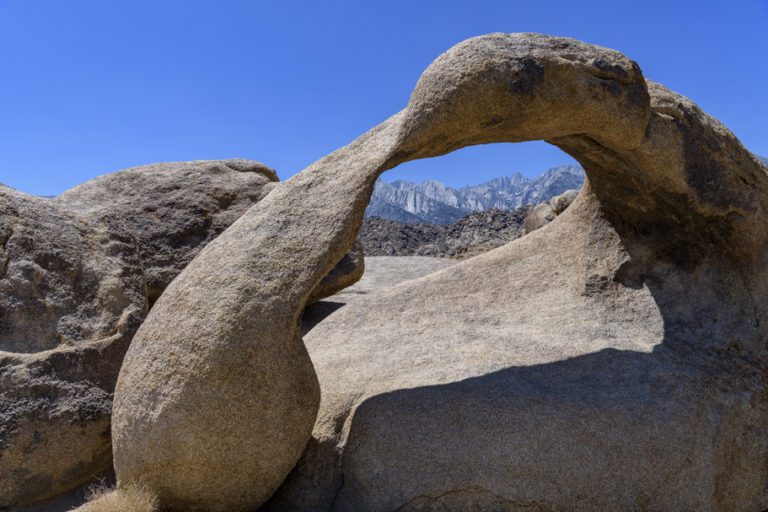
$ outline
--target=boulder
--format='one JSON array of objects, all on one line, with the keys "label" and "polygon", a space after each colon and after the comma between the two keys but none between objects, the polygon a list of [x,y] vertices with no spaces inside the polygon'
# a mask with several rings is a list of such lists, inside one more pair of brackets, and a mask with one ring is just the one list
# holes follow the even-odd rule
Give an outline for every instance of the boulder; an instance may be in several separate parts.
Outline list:
[{"label": "boulder", "polygon": [[[255,161],[242,160],[165,163],[139,167],[101,176],[51,199],[34,197],[0,186],[0,389],[0,507],[44,500],[76,486],[111,466],[110,424],[113,390],[125,350],[147,311],[169,283],[203,247],[277,186],[275,172]],[[343,257],[341,262],[315,289],[316,298],[329,295],[355,282],[363,272],[363,254],[359,247]]]},{"label": "boulder", "polygon": [[0,187],[0,508],[48,498],[79,484],[108,467],[111,460],[109,431],[112,392],[122,357],[147,308],[144,278],[135,241],[121,226],[110,223],[94,223],[54,204],[49,200],[20,193],[6,187]]},{"label": "boulder", "polygon": [[553,221],[557,215],[549,203],[540,203],[534,207],[530,213],[526,218],[523,225],[525,234],[529,233]]},{"label": "boulder", "polygon": [[[146,277],[150,306],[154,303],[166,287],[197,254],[201,249],[276,187],[279,180],[274,170],[256,161],[240,159],[230,159],[152,164],[128,169],[98,177],[63,193],[54,200],[62,206],[99,221],[118,222],[137,239]],[[362,247],[358,243],[321,282],[315,290],[313,300],[329,296],[359,280],[364,270],[364,257]]]},{"label": "boulder", "polygon": [[565,192],[550,199],[549,204],[554,212],[555,214],[559,215],[569,207],[574,201],[578,195],[579,191],[573,189],[565,191]]},{"label": "boulder", "polygon": [[529,233],[551,222],[571,205],[578,195],[579,190],[569,190],[552,198],[548,202],[537,204],[526,218],[524,224],[524,230],[525,234]]},{"label": "boulder", "polygon": [[333,268],[321,281],[313,291],[308,300],[310,304],[338,293],[348,287],[353,285],[361,279],[365,270],[365,261],[363,247],[359,240],[352,247]]},{"label": "boulder", "polygon": [[249,208],[268,194],[278,181],[275,171],[256,161],[232,159],[165,163],[136,167],[104,175],[64,192],[53,200],[58,204],[97,221],[108,220],[119,223],[136,238],[145,271],[150,302],[154,302],[166,287],[203,247],[242,215]]}]

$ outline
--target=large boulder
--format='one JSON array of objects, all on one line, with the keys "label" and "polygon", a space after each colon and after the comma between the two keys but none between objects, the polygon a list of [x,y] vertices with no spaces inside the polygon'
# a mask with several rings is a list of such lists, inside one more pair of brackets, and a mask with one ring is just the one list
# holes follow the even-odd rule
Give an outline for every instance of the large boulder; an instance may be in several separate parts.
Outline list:
[{"label": "large boulder", "polygon": [[0,186],[0,508],[47,498],[83,482],[110,465],[110,424],[111,394],[123,355],[147,308],[143,271],[134,239],[117,224],[91,222],[53,204],[48,200],[31,196]]},{"label": "large boulder", "polygon": [[[300,462],[264,509],[301,511],[482,510],[762,510],[768,507],[768,391],[766,353],[768,295],[768,178],[763,167],[728,130],[686,99],[644,79],[638,66],[620,53],[573,40],[532,34],[493,34],[462,42],[437,59],[422,75],[405,110],[285,182],[205,248],[166,290],[135,337],[118,380],[113,423],[115,466],[120,487],[140,481],[158,493],[161,505],[174,509],[244,510],[256,507],[274,492],[307,444]],[[350,303],[316,326],[305,338],[324,393],[318,410],[315,373],[299,333],[298,320],[314,287],[354,243],[377,176],[405,161],[439,155],[472,144],[545,139],[582,163],[589,179],[574,204],[549,226],[502,247],[426,277]]]},{"label": "large boulder", "polygon": [[558,216],[548,202],[544,202],[535,206],[526,218],[523,227],[526,234],[538,229],[551,222]]},{"label": "large boulder", "polygon": [[279,181],[275,171],[256,161],[232,159],[220,160],[162,163],[132,168],[98,177],[63,193],[54,201],[85,216],[101,221],[106,219],[122,224],[137,240],[145,272],[150,301],[154,302],[166,287],[204,246],[240,217],[246,210],[265,197]]},{"label": "large boulder", "polygon": [[572,189],[566,191],[559,195],[555,196],[549,200],[549,204],[555,213],[559,215],[565,211],[575,200],[578,196],[579,190]]},{"label": "large boulder", "polygon": [[[146,311],[181,270],[208,243],[277,186],[275,172],[256,161],[224,160],[154,164],[100,176],[52,199],[30,196],[0,186],[0,397],[0,507],[43,500],[78,485],[111,466],[110,425],[113,390],[124,354]],[[364,269],[362,251],[352,249],[314,291],[316,298],[327,296],[357,281]]]},{"label": "large boulder", "polygon": [[[274,170],[256,161],[240,159],[216,160],[162,163],[132,168],[98,177],[63,193],[54,201],[85,216],[99,220],[122,224],[137,240],[146,278],[150,305],[156,300],[171,281],[180,273],[202,248],[269,193],[278,185],[278,177]],[[314,290],[312,301],[331,295],[360,280],[364,270],[364,257],[361,245],[356,244]]]},{"label": "large boulder", "polygon": [[552,198],[548,201],[535,206],[525,219],[523,226],[525,234],[529,233],[551,222],[571,205],[578,195],[579,190],[569,190]]}]

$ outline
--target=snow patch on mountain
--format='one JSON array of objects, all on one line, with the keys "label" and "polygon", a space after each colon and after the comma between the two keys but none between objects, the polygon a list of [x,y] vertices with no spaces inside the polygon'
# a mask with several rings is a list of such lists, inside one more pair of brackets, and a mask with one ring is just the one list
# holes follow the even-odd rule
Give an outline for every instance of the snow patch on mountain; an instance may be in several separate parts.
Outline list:
[{"label": "snow patch on mountain", "polygon": [[435,180],[418,183],[403,180],[399,180],[389,183],[379,180],[375,185],[371,201],[366,211],[366,216],[370,217],[375,216],[404,223],[423,222],[446,225],[455,222],[469,214],[494,208],[511,211],[525,205],[534,205],[545,201],[570,189],[580,189],[584,180],[584,172],[579,166],[564,165],[547,170],[539,177],[531,179],[517,173],[510,176],[500,177],[478,185],[454,188]]}]

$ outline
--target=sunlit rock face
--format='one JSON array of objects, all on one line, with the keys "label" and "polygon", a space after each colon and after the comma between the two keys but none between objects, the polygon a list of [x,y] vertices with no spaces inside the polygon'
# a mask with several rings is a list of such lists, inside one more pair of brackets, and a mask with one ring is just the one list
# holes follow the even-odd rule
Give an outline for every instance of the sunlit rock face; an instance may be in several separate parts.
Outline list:
[{"label": "sunlit rock face", "polygon": [[[101,176],[53,198],[34,197],[0,185],[0,508],[40,501],[71,489],[111,467],[110,423],[113,391],[122,359],[132,338],[152,303],[202,248],[278,185],[275,171],[253,160],[231,160],[164,163],[133,168]],[[355,282],[363,273],[362,251],[353,249],[315,289],[316,298],[327,296]]]},{"label": "sunlit rock face", "polygon": [[[281,185],[202,251],[159,299],[130,348],[118,382],[113,423],[115,466],[121,485],[140,480],[157,491],[167,507],[246,511],[270,498],[265,510],[391,511],[396,510],[761,510],[767,507],[766,306],[768,178],[763,167],[726,128],[686,99],[644,79],[637,64],[617,52],[569,39],[531,34],[493,34],[464,41],[438,58],[422,75],[405,109]],[[353,245],[377,176],[404,161],[440,155],[470,144],[546,140],[573,156],[584,167],[588,180],[573,204],[551,223],[512,243],[439,272],[354,301],[315,326],[302,341],[297,321],[314,287]]]}]

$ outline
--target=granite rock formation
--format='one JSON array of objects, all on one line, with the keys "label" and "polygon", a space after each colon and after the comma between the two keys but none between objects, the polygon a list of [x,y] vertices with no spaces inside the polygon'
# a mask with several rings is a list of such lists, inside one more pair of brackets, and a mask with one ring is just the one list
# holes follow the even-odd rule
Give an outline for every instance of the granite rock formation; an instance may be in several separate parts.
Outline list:
[{"label": "granite rock formation", "polygon": [[165,288],[209,241],[216,237],[253,205],[267,195],[278,182],[275,171],[256,161],[238,159],[163,163],[132,168],[98,177],[61,194],[54,201],[71,210],[98,221],[108,220],[120,224],[137,239],[145,273],[150,301],[154,302]]},{"label": "granite rock formation", "polygon": [[147,308],[144,277],[136,244],[133,238],[118,225],[91,222],[52,204],[49,200],[23,194],[6,187],[0,187],[0,508],[48,498],[79,484],[109,466],[111,459],[109,435],[111,395],[123,355]]},{"label": "granite rock formation", "polygon": [[325,276],[313,291],[308,300],[310,304],[327,297],[336,294],[346,288],[353,285],[361,279],[365,270],[365,261],[363,245],[359,240],[352,247],[333,268],[330,273]]},{"label": "granite rock formation", "polygon": [[[762,510],[768,507],[766,342],[768,179],[764,168],[726,128],[685,98],[644,79],[637,64],[617,52],[569,39],[531,34],[493,34],[462,42],[438,58],[422,75],[406,108],[347,146],[318,161],[276,189],[203,250],[162,295],[132,342],[118,381],[113,422],[115,465],[120,486],[142,480],[167,507],[238,511],[253,508],[273,494],[304,450],[302,458],[265,510],[405,511],[428,510]],[[353,245],[377,176],[404,161],[440,155],[471,144],[545,140],[575,157],[584,167],[588,179],[575,203],[554,222],[514,242],[431,275],[349,304],[315,327],[302,343],[298,319],[313,289]],[[310,355],[324,393],[318,410],[318,387]]]},{"label": "granite rock formation", "polygon": [[568,206],[575,200],[578,194],[578,190],[569,190],[550,199],[549,201],[541,203],[535,206],[525,220],[522,231],[526,234],[542,227],[552,221],[559,215],[565,211]]},{"label": "granite rock formation", "polygon": [[[0,186],[0,508],[44,500],[76,486],[111,466],[110,424],[113,392],[122,359],[131,339],[153,302],[199,250],[277,186],[275,172],[259,163],[242,159],[155,164],[104,175],[53,198],[38,198]],[[348,253],[314,291],[316,300],[334,293],[358,280],[364,270],[362,250],[358,247]]]}]

